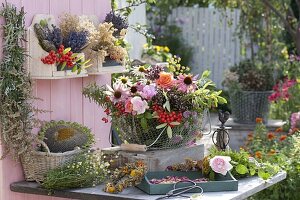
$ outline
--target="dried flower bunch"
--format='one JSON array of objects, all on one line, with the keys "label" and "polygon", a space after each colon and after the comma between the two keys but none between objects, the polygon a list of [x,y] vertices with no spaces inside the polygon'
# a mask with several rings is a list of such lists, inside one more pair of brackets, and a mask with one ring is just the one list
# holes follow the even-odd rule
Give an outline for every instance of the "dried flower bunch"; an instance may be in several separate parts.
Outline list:
[{"label": "dried flower bunch", "polygon": [[135,161],[137,162],[130,163],[126,163],[124,166],[120,167],[113,172],[111,176],[110,180],[106,185],[104,189],[105,192],[110,193],[117,193],[122,192],[125,188],[135,186],[139,184],[142,180],[147,171],[147,167],[144,162],[145,161],[139,160]]},{"label": "dried flower bunch", "polygon": [[107,14],[104,21],[108,23],[112,23],[114,27],[116,30],[114,32],[114,36],[116,36],[116,37],[124,35],[124,32],[127,32],[127,30],[129,26],[127,18],[126,18],[120,14],[112,11],[111,12]]},{"label": "dried flower bunch", "polygon": [[[129,76],[121,76],[114,81],[113,86],[100,87],[93,85],[84,89],[84,94],[95,101],[104,108],[108,118],[103,118],[103,121],[107,122],[111,119],[117,130],[124,130],[124,134],[134,134],[129,132],[125,133],[125,128],[135,126],[137,131],[144,134],[139,137],[146,137],[163,133],[160,139],[172,142],[173,145],[188,142],[187,137],[194,138],[197,136],[199,127],[199,115],[202,115],[204,110],[213,106],[217,106],[218,103],[226,103],[225,99],[219,96],[222,91],[213,91],[208,88],[215,85],[208,78],[210,73],[206,70],[200,78],[198,75],[186,74],[182,74],[175,76],[169,69],[158,66],[144,65],[141,66],[134,66],[129,68],[130,71]],[[121,124],[123,119],[128,124]],[[151,140],[146,140],[148,144],[155,139]]]},{"label": "dried flower bunch", "polygon": [[123,38],[126,35],[120,35],[122,36],[118,39],[114,36],[114,32],[116,31],[112,23],[109,23],[105,22],[100,24],[99,24],[98,28],[94,31],[90,33],[89,44],[89,49],[90,49],[95,53],[97,53],[100,58],[104,61],[107,56],[111,58],[109,59],[115,60],[120,63],[124,63],[124,61],[127,55],[127,52],[125,48],[117,44],[122,42]]},{"label": "dried flower bunch", "polygon": [[43,187],[50,190],[60,189],[58,190],[74,188],[90,187],[95,186],[103,182],[107,177],[109,173],[108,167],[110,163],[103,161],[103,156],[101,152],[97,151],[94,152],[89,152],[78,155],[73,161],[63,166],[49,171],[47,174],[42,186]]}]

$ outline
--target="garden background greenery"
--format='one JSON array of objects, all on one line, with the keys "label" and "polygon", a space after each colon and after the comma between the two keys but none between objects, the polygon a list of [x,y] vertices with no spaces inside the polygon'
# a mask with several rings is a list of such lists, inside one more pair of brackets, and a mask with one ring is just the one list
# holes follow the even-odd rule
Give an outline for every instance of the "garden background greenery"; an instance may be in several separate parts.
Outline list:
[{"label": "garden background greenery", "polygon": [[[269,118],[285,120],[286,124],[283,128],[274,133],[270,133],[262,123],[258,123],[255,130],[249,136],[245,148],[254,156],[258,159],[279,164],[282,168],[289,173],[286,180],[266,190],[251,198],[252,199],[297,199],[300,194],[300,162],[298,158],[300,146],[298,129],[300,124],[300,57],[300,18],[299,14],[300,8],[300,0],[255,0],[251,1],[237,0],[160,0],[153,4],[148,4],[148,11],[147,16],[149,21],[151,21],[150,33],[153,33],[155,39],[148,40],[148,48],[153,44],[159,46],[168,47],[171,54],[180,56],[182,65],[189,65],[189,61],[192,56],[193,49],[186,44],[184,39],[181,34],[181,27],[171,19],[168,18],[173,8],[182,6],[205,7],[212,6],[217,8],[221,11],[228,9],[240,9],[241,13],[239,25],[236,31],[236,35],[241,39],[242,47],[241,54],[245,54],[246,50],[250,51],[250,56],[246,67],[264,74],[262,82],[266,88],[273,89],[273,94],[268,98],[271,104],[271,108]],[[244,62],[238,63],[235,67],[242,71],[245,66]],[[254,82],[248,89],[257,90],[257,82]],[[223,12],[230,25],[231,19],[226,16]],[[251,75],[246,82],[251,80]]]}]

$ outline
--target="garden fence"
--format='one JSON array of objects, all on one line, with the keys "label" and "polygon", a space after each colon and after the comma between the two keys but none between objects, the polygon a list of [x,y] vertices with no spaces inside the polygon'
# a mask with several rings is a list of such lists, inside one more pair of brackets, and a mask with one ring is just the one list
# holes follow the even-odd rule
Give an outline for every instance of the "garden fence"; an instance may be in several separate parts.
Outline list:
[{"label": "garden fence", "polygon": [[[222,84],[224,71],[234,64],[239,62],[243,57],[240,52],[241,52],[240,42],[239,38],[235,36],[235,31],[239,21],[240,14],[240,10],[236,9],[232,11],[227,11],[224,13],[214,8],[179,7],[173,10],[172,14],[170,15],[169,20],[178,24],[182,29],[182,34],[187,44],[194,48],[192,63],[190,64],[193,70],[193,73],[200,73],[206,69],[208,69],[212,71],[211,77],[214,82],[216,82],[218,88],[222,88]],[[232,24],[230,26],[224,16],[226,15],[231,20]]]}]

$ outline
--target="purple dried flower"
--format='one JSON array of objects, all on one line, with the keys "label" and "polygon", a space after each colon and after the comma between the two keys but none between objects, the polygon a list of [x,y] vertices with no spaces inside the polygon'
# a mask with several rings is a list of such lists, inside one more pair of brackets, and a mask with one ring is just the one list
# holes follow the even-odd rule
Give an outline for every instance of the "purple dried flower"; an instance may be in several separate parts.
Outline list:
[{"label": "purple dried flower", "polygon": [[163,66],[159,65],[152,65],[148,70],[146,74],[146,77],[151,80],[154,81],[152,80],[157,80],[160,76],[159,77],[160,72],[164,71],[163,70]]},{"label": "purple dried flower", "polygon": [[72,33],[71,31],[65,39],[64,37],[63,44],[66,47],[70,47],[73,52],[78,53],[85,47],[88,41],[88,32],[86,31],[82,31],[78,32],[72,31]]},{"label": "purple dried flower", "polygon": [[119,14],[114,12],[111,12],[107,14],[105,18],[105,22],[112,23],[115,29],[117,29],[117,31],[113,34],[115,35],[119,35],[122,29],[127,29],[129,25],[128,22],[127,18],[126,18],[123,16]]},{"label": "purple dried flower", "polygon": [[172,138],[174,144],[176,144],[182,141],[183,139],[184,138],[180,135],[177,135]]},{"label": "purple dried flower", "polygon": [[190,111],[187,111],[183,112],[183,117],[185,118],[189,118],[191,114],[191,112]]}]

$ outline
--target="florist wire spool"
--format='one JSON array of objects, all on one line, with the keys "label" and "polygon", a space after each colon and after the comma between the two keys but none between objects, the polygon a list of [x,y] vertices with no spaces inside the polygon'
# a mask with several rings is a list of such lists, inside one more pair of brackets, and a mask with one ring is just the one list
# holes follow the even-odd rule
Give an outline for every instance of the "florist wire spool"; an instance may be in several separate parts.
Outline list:
[{"label": "florist wire spool", "polygon": [[215,131],[214,132],[212,136],[212,140],[214,144],[219,150],[223,150],[224,151],[227,147],[229,143],[230,139],[228,131],[226,131],[230,128],[225,127],[225,124],[228,119],[229,119],[230,114],[228,111],[222,112],[224,111],[219,111],[219,121],[221,122],[221,126]]}]

